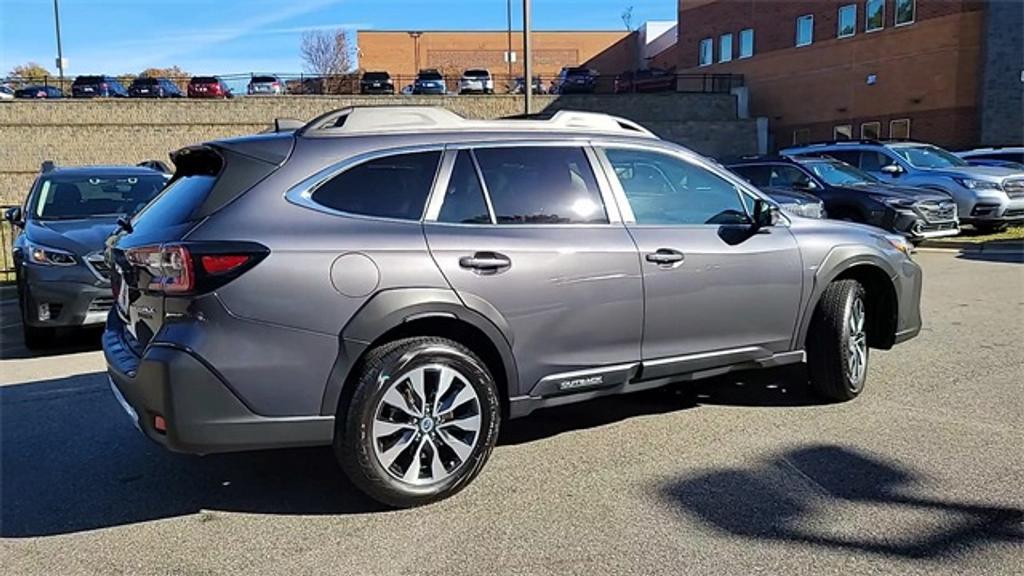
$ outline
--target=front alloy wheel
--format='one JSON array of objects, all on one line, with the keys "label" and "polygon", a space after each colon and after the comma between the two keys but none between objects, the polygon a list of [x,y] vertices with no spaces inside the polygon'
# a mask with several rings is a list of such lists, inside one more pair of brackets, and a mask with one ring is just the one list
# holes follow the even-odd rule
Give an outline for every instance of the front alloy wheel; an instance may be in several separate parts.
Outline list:
[{"label": "front alloy wheel", "polygon": [[808,365],[811,386],[817,394],[829,400],[838,401],[851,400],[861,393],[866,379],[869,359],[868,316],[868,304],[867,295],[862,285],[854,279],[836,281],[828,285],[821,296],[812,318],[806,341]]}]

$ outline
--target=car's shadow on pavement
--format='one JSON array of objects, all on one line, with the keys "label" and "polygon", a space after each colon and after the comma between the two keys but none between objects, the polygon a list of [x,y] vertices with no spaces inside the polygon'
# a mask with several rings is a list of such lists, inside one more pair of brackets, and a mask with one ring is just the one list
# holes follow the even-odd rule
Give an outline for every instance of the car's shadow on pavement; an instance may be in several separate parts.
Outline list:
[{"label": "car's shadow on pavement", "polygon": [[[761,542],[784,542],[805,546],[911,559],[937,559],[953,557],[992,543],[1024,543],[1024,510],[917,495],[923,475],[904,465],[841,446],[819,444],[796,448],[768,457],[754,465],[744,468],[700,470],[656,487],[659,494],[686,516],[727,534]],[[870,521],[843,516],[843,509],[858,505],[885,510],[884,517],[906,514],[912,517],[932,516],[934,521],[915,530],[905,529],[893,535],[877,524],[877,515]]]},{"label": "car's shadow on pavement", "polygon": [[[28,537],[64,534],[212,511],[233,511],[251,513],[328,515],[373,512],[385,509],[353,488],[335,462],[330,448],[295,449],[203,456],[171,454],[136,431],[111,394],[105,374],[98,372],[66,378],[0,387],[0,439],[0,537]],[[507,424],[500,441],[502,445],[527,442],[565,432],[600,426],[637,416],[694,408],[698,403],[725,402],[740,392],[766,396],[765,405],[779,404],[779,388],[760,387],[759,391],[733,377],[725,382],[710,383],[691,393],[659,390],[547,410]],[[808,399],[799,396],[793,403],[800,405]],[[757,403],[746,397],[744,404]]]}]

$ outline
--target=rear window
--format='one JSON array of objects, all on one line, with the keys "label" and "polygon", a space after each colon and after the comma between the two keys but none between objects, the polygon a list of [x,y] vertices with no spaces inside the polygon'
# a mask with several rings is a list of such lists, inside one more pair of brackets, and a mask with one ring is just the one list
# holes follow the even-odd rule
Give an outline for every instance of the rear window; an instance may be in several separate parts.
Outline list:
[{"label": "rear window", "polygon": [[328,208],[352,214],[409,220],[420,219],[435,176],[441,153],[437,151],[390,156],[369,161],[349,169],[317,188],[311,197],[313,201]]},{"label": "rear window", "polygon": [[440,80],[443,78],[439,72],[434,71],[432,72],[420,72],[419,78],[423,80]]},{"label": "rear window", "polygon": [[172,226],[189,221],[193,212],[203,203],[216,183],[217,177],[209,175],[194,175],[179,177],[152,201],[133,221],[134,228],[138,230],[153,229],[165,226]]},{"label": "rear window", "polygon": [[539,147],[478,149],[474,152],[480,167],[498,224],[558,224],[607,223],[608,219],[595,178],[585,154],[581,148]]},{"label": "rear window", "polygon": [[102,76],[80,76],[75,79],[74,83],[75,85],[90,84],[96,84],[104,82],[105,78]]},{"label": "rear window", "polygon": [[159,80],[155,78],[138,78],[133,81],[133,85],[142,86],[153,86],[159,84]]},{"label": "rear window", "polygon": [[276,77],[270,76],[256,76],[252,78],[251,82],[256,83],[273,83],[278,81]]},{"label": "rear window", "polygon": [[193,77],[189,83],[196,84],[201,84],[216,83],[219,81],[214,77]]},{"label": "rear window", "polygon": [[476,69],[466,70],[464,74],[467,77],[485,77],[483,78],[489,77],[490,73],[486,70]]},{"label": "rear window", "polygon": [[390,77],[387,72],[368,72],[364,74],[363,78],[367,80],[388,80]]},{"label": "rear window", "polygon": [[574,75],[590,75],[590,70],[586,68],[570,68],[567,70],[567,74]]}]

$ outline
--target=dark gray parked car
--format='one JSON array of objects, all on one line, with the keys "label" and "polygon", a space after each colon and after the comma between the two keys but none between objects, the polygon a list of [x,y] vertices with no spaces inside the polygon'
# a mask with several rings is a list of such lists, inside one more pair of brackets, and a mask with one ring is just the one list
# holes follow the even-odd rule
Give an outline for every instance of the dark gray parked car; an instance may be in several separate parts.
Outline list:
[{"label": "dark gray parked car", "polygon": [[14,241],[13,252],[25,345],[31,349],[47,345],[56,329],[103,324],[113,303],[108,270],[104,260],[105,239],[114,231],[118,218],[135,212],[157,195],[171,176],[146,167],[108,166],[54,168],[48,162],[34,183],[23,206],[9,209],[4,217],[20,232]]},{"label": "dark gray parked car", "polygon": [[483,467],[502,421],[548,407],[744,369],[808,361],[813,388],[830,401],[857,397],[866,381],[869,347],[887,349],[918,334],[921,274],[904,239],[867,226],[787,216],[748,183],[711,161],[657,138],[633,122],[598,114],[562,111],[549,120],[472,121],[428,106],[336,110],[292,131],[207,143],[174,153],[177,170],[170,186],[112,240],[109,252],[117,304],[104,333],[104,349],[115,393],[144,434],[172,450],[197,453],[333,443],[342,467],[360,489],[389,506],[412,506],[441,499],[465,487]]}]

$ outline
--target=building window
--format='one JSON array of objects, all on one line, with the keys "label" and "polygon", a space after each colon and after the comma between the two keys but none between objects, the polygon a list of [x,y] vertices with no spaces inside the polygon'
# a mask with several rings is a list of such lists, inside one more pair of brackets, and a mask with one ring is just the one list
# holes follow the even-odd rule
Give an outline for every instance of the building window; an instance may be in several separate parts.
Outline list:
[{"label": "building window", "polygon": [[732,60],[733,54],[733,36],[730,32],[729,34],[724,34],[720,36],[719,49],[719,62],[728,62]]},{"label": "building window", "polygon": [[813,37],[814,19],[813,15],[805,15],[798,18],[796,22],[796,46],[799,47],[809,45],[813,43]]},{"label": "building window", "polygon": [[865,32],[870,32],[880,30],[884,28],[885,0],[867,0],[865,7]]},{"label": "building window", "polygon": [[793,140],[792,145],[800,145],[805,144],[810,142],[810,130],[811,129],[807,128],[800,129],[794,130],[792,136]]},{"label": "building window", "polygon": [[904,119],[892,120],[890,123],[890,138],[900,140],[910,140],[910,121],[909,117]]},{"label": "building window", "polygon": [[916,0],[896,0],[895,7],[895,26],[900,26],[912,24],[915,20]]},{"label": "building window", "polygon": [[713,38],[706,38],[701,40],[699,48],[699,66],[710,66],[713,62]]},{"label": "building window", "polygon": [[853,37],[856,33],[857,9],[857,4],[851,4],[839,8],[838,15],[838,25],[837,38]]},{"label": "building window", "polygon": [[833,128],[833,140],[840,141],[852,140],[853,136],[853,126],[849,123],[844,125],[838,125]]},{"label": "building window", "polygon": [[749,28],[748,29],[744,29],[739,32],[739,57],[740,59],[752,57],[754,53],[754,30]]},{"label": "building window", "polygon": [[880,122],[870,122],[861,124],[861,139],[868,140],[876,140],[881,137],[880,130],[881,126]]}]

